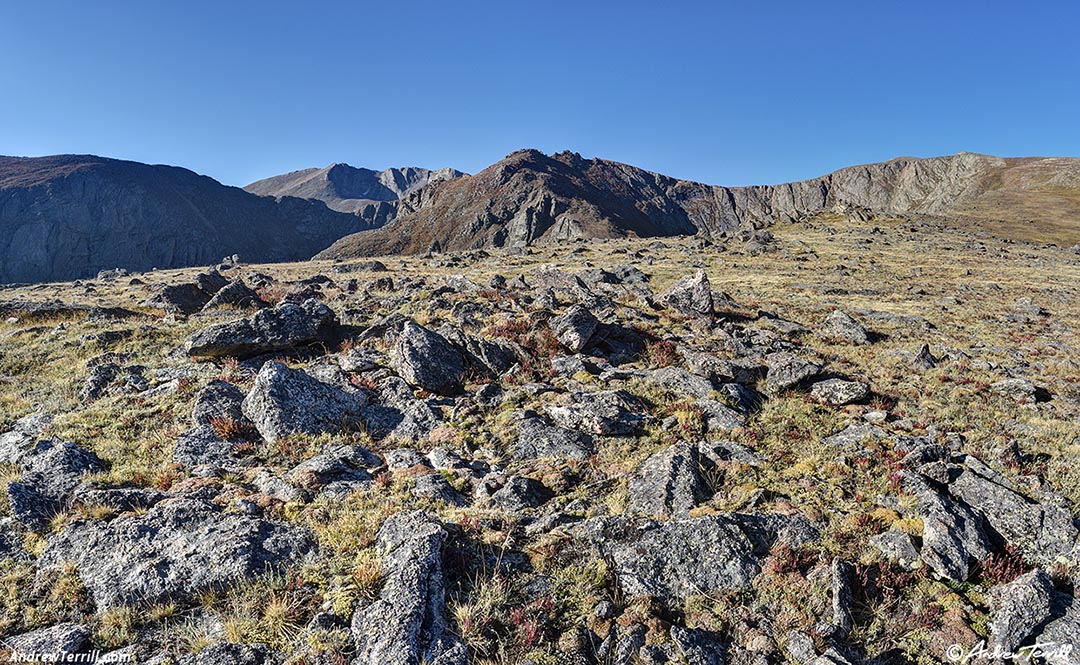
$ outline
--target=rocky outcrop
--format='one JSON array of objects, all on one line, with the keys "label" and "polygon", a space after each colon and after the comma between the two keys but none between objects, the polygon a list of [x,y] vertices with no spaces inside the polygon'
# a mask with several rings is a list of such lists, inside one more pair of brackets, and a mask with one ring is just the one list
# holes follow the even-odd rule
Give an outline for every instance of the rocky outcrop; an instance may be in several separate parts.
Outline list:
[{"label": "rocky outcrop", "polygon": [[277,362],[267,362],[262,367],[251,390],[242,402],[242,412],[253,423],[264,440],[271,442],[296,434],[316,434],[341,430],[358,421],[367,401],[366,394],[358,391],[347,391],[314,379],[302,370],[296,370]]},{"label": "rocky outcrop", "polygon": [[435,665],[464,665],[468,659],[465,647],[456,637],[447,623],[441,549],[447,533],[437,520],[423,512],[400,513],[388,519],[379,530],[376,545],[381,555],[385,574],[384,585],[377,601],[356,611],[352,620],[352,632],[356,647],[356,665],[413,665],[420,662]]},{"label": "rocky outcrop", "polygon": [[257,196],[183,169],[82,155],[64,155],[38,158],[0,157],[0,283],[46,281],[92,277],[100,271],[120,267],[132,271],[212,264],[225,255],[238,254],[248,261],[263,262],[305,259],[331,244],[336,239],[370,227],[361,218],[329,209],[321,202],[289,197],[278,199]]},{"label": "rocky outcrop", "polygon": [[233,357],[242,358],[314,345],[331,346],[336,340],[339,329],[338,317],[330,308],[314,299],[309,299],[300,304],[286,302],[274,308],[257,312],[251,318],[216,324],[193,333],[186,339],[185,346],[189,356],[207,358]]},{"label": "rocky outcrop", "polygon": [[442,336],[410,321],[395,338],[391,358],[391,366],[404,379],[411,384],[441,395],[450,395],[460,392],[465,371],[464,360],[459,352]]},{"label": "rocky outcrop", "polygon": [[73,563],[80,578],[89,589],[98,608],[103,610],[124,605],[151,604],[191,598],[197,593],[280,571],[286,565],[299,562],[314,547],[312,538],[300,529],[240,515],[224,513],[210,503],[191,498],[159,503],[142,515],[117,518],[109,522],[97,521],[76,523],[51,538],[39,562],[41,569]]}]

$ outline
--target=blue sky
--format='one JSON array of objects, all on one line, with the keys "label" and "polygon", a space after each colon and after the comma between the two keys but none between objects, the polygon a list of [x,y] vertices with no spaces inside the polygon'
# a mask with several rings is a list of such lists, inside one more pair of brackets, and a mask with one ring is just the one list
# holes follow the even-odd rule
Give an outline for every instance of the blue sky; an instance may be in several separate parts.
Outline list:
[{"label": "blue sky", "polygon": [[0,154],[89,153],[184,166],[236,186],[284,171],[342,161],[361,166],[453,166],[473,173],[517,148],[570,149],[712,184],[774,183],[818,175],[840,167],[903,155],[929,156],[967,150],[1003,155],[1080,155],[1080,2],[896,2],[885,0],[850,2],[562,2],[251,2],[56,2],[37,0],[0,7]]}]

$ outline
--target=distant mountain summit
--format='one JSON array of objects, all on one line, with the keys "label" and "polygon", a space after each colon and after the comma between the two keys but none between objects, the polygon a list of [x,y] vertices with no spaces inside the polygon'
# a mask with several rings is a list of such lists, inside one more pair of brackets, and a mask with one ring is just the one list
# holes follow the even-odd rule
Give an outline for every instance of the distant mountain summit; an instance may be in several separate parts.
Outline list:
[{"label": "distant mountain summit", "polygon": [[118,267],[139,271],[213,263],[225,255],[238,254],[246,261],[261,262],[306,259],[341,237],[370,227],[361,217],[328,209],[322,202],[293,197],[277,199],[257,196],[182,168],[145,164],[87,155],[61,155],[41,158],[0,157],[0,283],[64,280],[88,277],[101,270]]},{"label": "distant mountain summit", "polygon": [[313,168],[296,171],[260,180],[247,185],[244,189],[253,194],[276,197],[289,196],[320,200],[333,210],[356,214],[375,227],[393,219],[397,210],[397,201],[410,195],[430,183],[458,178],[466,174],[450,168],[436,170],[414,167],[392,168],[381,171],[354,167],[341,162],[319,169]]},{"label": "distant mountain summit", "polygon": [[1080,160],[1072,158],[1003,158],[967,153],[931,158],[900,158],[880,163],[849,167],[821,177],[781,185],[733,187],[715,186],[672,178],[620,163],[563,152],[548,156],[536,150],[519,150],[473,176],[432,184],[401,200],[397,219],[381,228],[342,238],[315,258],[338,258],[401,253],[406,254],[549,243],[582,238],[642,237],[693,234],[721,235],[745,225],[760,226],[845,203],[893,214],[921,213],[993,220],[1000,225],[1019,224],[1038,225],[1075,234],[1080,224]]}]

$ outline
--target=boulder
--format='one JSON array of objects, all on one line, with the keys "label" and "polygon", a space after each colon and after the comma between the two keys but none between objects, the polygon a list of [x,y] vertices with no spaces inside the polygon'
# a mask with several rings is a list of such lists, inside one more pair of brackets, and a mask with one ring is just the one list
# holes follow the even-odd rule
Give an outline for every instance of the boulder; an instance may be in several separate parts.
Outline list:
[{"label": "boulder", "polygon": [[[683,518],[662,522],[617,516],[590,519],[573,528],[574,536],[590,543],[612,562],[621,591],[627,596],[655,596],[668,606],[681,606],[690,596],[719,594],[727,591],[747,589],[760,570],[760,559],[766,555],[773,542],[782,542],[788,537],[781,532],[792,527],[791,522],[797,519],[777,516],[782,521],[768,522],[755,516],[729,514],[692,518]],[[792,545],[803,543],[791,541]]]},{"label": "boulder", "polygon": [[119,517],[108,522],[100,521],[78,522],[51,537],[39,563],[41,569],[71,563],[90,592],[99,612],[125,605],[152,604],[192,599],[202,591],[217,589],[280,571],[299,562],[314,549],[314,540],[308,533],[298,528],[237,514],[225,513],[211,503],[192,499],[176,499],[159,503],[141,515]]},{"label": "boulder", "polygon": [[265,441],[272,442],[294,434],[318,434],[345,429],[358,420],[367,402],[366,393],[346,391],[314,379],[304,372],[277,362],[267,362],[262,366],[251,390],[242,402],[242,412],[252,422]]},{"label": "boulder", "polygon": [[842,406],[864,401],[870,395],[870,390],[864,383],[835,378],[817,382],[811,386],[811,396],[820,402],[834,406]]},{"label": "boulder", "polygon": [[301,304],[283,303],[272,309],[265,309],[254,314],[251,318],[216,324],[195,332],[186,339],[185,347],[191,357],[213,358],[228,357],[246,358],[263,354],[319,345],[327,347],[336,343],[339,332],[339,322],[333,310],[313,299],[308,299]]},{"label": "boulder", "polygon": [[818,375],[822,369],[821,365],[805,359],[791,352],[783,351],[770,354],[764,359],[768,367],[765,390],[774,395],[785,390],[799,387],[812,378]]},{"label": "boulder", "polygon": [[460,353],[441,335],[409,321],[395,338],[390,364],[398,375],[410,384],[440,395],[454,395],[461,391],[465,370],[464,361]]},{"label": "boulder", "polygon": [[641,464],[635,475],[629,480],[629,500],[626,511],[630,514],[655,517],[686,514],[701,501],[707,498],[707,488],[699,472],[700,463],[697,446],[682,441],[654,454]]},{"label": "boulder", "polygon": [[[20,662],[15,655],[19,654],[35,659],[46,655],[77,654],[91,647],[90,640],[93,631],[89,626],[73,623],[63,623],[5,638],[2,645],[12,651],[10,662]],[[55,662],[65,662],[61,658]]]},{"label": "boulder", "polygon": [[263,301],[259,294],[250,288],[242,280],[234,280],[223,287],[215,293],[203,307],[204,311],[225,307],[245,309],[266,307],[267,303]]},{"label": "boulder", "polygon": [[568,429],[574,429],[601,436],[628,435],[637,432],[646,423],[646,416],[638,412],[645,409],[637,399],[623,391],[603,391],[599,392],[572,392],[567,399],[567,405],[548,406],[547,412],[554,422],[561,427]]},{"label": "boulder", "polygon": [[595,453],[595,446],[591,436],[582,432],[556,426],[546,421],[534,412],[526,411],[519,418],[519,435],[516,444],[512,450],[512,455],[518,459],[550,458],[585,459]]},{"label": "boulder", "polygon": [[594,315],[587,309],[581,306],[574,306],[561,315],[552,318],[549,322],[549,327],[557,339],[569,350],[573,353],[578,353],[586,347],[596,332],[600,324]]},{"label": "boulder", "polygon": [[377,601],[357,610],[352,619],[351,630],[356,649],[354,665],[466,665],[468,652],[451,629],[446,618],[445,595],[441,549],[448,534],[437,520],[426,513],[418,511],[410,513],[400,513],[387,519],[379,530],[376,543],[385,573],[383,586]]},{"label": "boulder", "polygon": [[835,310],[817,326],[817,333],[826,340],[845,342],[857,345],[869,344],[869,335],[866,329],[856,320],[841,310]]},{"label": "boulder", "polygon": [[16,519],[28,525],[38,526],[65,507],[72,494],[82,481],[85,475],[105,471],[105,463],[94,454],[72,443],[53,439],[47,439],[38,442],[30,452],[23,456],[19,463],[21,473],[19,480],[8,483],[6,490],[11,513]]},{"label": "boulder", "polygon": [[993,587],[988,594],[988,602],[990,609],[989,629],[992,640],[991,648],[997,647],[1005,651],[1015,651],[1018,647],[1028,644],[1028,638],[1034,633],[1036,628],[1042,626],[1051,616],[1051,601],[1056,592],[1051,579],[1044,571],[1037,569],[1015,579],[1011,582]]},{"label": "boulder", "polygon": [[222,421],[229,421],[239,424],[245,420],[241,407],[244,397],[244,393],[234,385],[219,379],[214,379],[203,388],[195,397],[192,414],[192,419],[195,425],[211,425],[215,420]]},{"label": "boulder", "polygon": [[711,286],[704,270],[699,270],[696,274],[682,278],[666,291],[661,294],[659,298],[661,303],[666,307],[690,316],[711,316],[714,312]]}]

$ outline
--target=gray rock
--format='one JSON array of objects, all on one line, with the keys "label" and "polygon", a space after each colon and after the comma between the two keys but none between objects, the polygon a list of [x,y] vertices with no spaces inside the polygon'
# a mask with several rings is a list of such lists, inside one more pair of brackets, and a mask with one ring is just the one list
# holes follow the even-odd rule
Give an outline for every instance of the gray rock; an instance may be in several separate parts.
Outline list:
[{"label": "gray rock", "polygon": [[691,316],[711,316],[714,311],[713,307],[712,290],[707,276],[704,270],[699,270],[695,275],[682,278],[666,291],[661,294],[659,298],[662,304],[683,314]]},{"label": "gray rock", "polygon": [[227,440],[221,437],[211,425],[200,425],[185,432],[178,437],[173,453],[173,461],[187,467],[195,467],[205,465],[227,469],[237,468],[246,464],[242,453],[241,440]]},{"label": "gray rock", "polygon": [[599,392],[572,392],[567,399],[568,405],[549,406],[547,412],[554,422],[561,427],[583,431],[593,435],[606,436],[628,435],[636,432],[646,423],[646,416],[638,412],[645,409],[636,398],[623,391],[603,391]]},{"label": "gray rock", "polygon": [[453,395],[461,392],[465,369],[462,356],[444,337],[409,320],[394,342],[390,365],[406,382],[440,395]]},{"label": "gray rock", "polygon": [[547,422],[534,412],[528,411],[522,414],[519,421],[519,435],[512,453],[517,459],[551,458],[585,459],[595,453],[595,446],[591,436],[585,433],[556,426]]},{"label": "gray rock", "polygon": [[92,631],[89,626],[72,623],[64,623],[35,630],[3,639],[4,646],[11,649],[12,655],[11,662],[19,662],[13,657],[16,653],[33,657],[37,657],[47,654],[75,654],[80,653],[89,648]]},{"label": "gray rock", "polygon": [[920,555],[924,562],[940,575],[957,582],[966,581],[972,570],[972,562],[982,561],[993,551],[990,541],[982,527],[982,519],[971,508],[942,494],[921,477],[906,471],[901,474],[904,488],[918,499],[918,513],[923,522],[922,544]]},{"label": "gray rock", "polygon": [[267,307],[267,303],[263,301],[258,293],[250,288],[240,280],[234,280],[224,286],[215,293],[203,307],[204,311],[225,307],[231,307],[243,309]]},{"label": "gray rock", "polygon": [[384,453],[384,457],[388,469],[392,471],[408,469],[408,468],[421,465],[428,466],[426,458],[415,449],[407,448],[399,448]]},{"label": "gray rock", "polygon": [[413,390],[401,377],[389,376],[379,382],[376,392],[378,403],[365,408],[361,414],[361,419],[372,437],[378,439],[390,439],[406,443],[414,443],[428,436],[434,429],[442,424],[444,420],[438,408],[433,405],[431,400],[416,400]]},{"label": "gray rock", "polygon": [[707,488],[699,473],[700,464],[697,445],[681,442],[650,456],[639,468],[629,482],[629,500],[626,513],[654,517],[686,514],[701,501],[707,498]]},{"label": "gray rock", "polygon": [[241,406],[244,398],[244,393],[237,387],[229,383],[215,378],[201,390],[195,397],[192,414],[192,419],[196,426],[201,425],[210,425],[216,419],[233,422],[239,424],[245,421]]},{"label": "gray rock", "polygon": [[159,503],[142,515],[119,517],[111,521],[77,522],[51,537],[39,561],[39,569],[74,564],[80,579],[89,588],[99,612],[123,605],[160,603],[183,599],[189,600],[202,591],[220,588],[281,570],[300,561],[314,549],[314,539],[302,529],[235,514],[222,513],[215,505],[199,500],[177,499]]},{"label": "gray rock", "polygon": [[303,347],[318,346],[328,347],[334,344],[339,333],[339,323],[336,315],[329,307],[310,298],[301,304],[283,303],[272,309],[261,310],[248,319],[216,324],[191,334],[184,344],[190,356],[210,358],[227,357],[244,358]]},{"label": "gray rock", "polygon": [[864,401],[870,394],[869,388],[864,383],[834,378],[816,382],[811,387],[811,396],[820,402],[834,406],[842,406]]},{"label": "gray rock", "polygon": [[251,390],[242,402],[242,411],[247,418],[252,421],[264,439],[270,442],[295,434],[318,434],[345,429],[358,420],[367,402],[366,393],[347,392],[314,379],[301,370],[295,370],[277,362],[267,362],[262,367]]},{"label": "gray rock", "polygon": [[659,386],[674,393],[699,398],[710,398],[716,387],[706,378],[691,373],[683,369],[675,367],[665,367],[650,372],[643,378],[648,382]]},{"label": "gray rock", "polygon": [[490,502],[493,507],[508,512],[517,512],[540,506],[552,497],[552,492],[539,482],[530,478],[519,476],[511,476],[495,493],[491,495]]},{"label": "gray rock", "polygon": [[838,558],[834,558],[831,567],[831,600],[833,617],[832,621],[840,637],[846,638],[852,628],[853,622],[852,609],[853,601],[851,585],[854,571],[851,565]]},{"label": "gray rock", "polygon": [[575,527],[574,534],[591,543],[611,560],[622,592],[628,596],[654,595],[667,604],[679,605],[692,595],[707,595],[747,588],[760,569],[758,558],[767,552],[755,550],[755,540],[745,530],[741,522],[726,515],[715,515],[694,519],[677,519],[666,522],[635,520],[624,517],[592,518]]},{"label": "gray rock", "polygon": [[552,318],[549,322],[549,326],[557,339],[569,350],[573,353],[578,353],[586,347],[596,332],[599,326],[599,322],[589,310],[580,306],[574,306],[561,315]]},{"label": "gray rock", "polygon": [[672,624],[670,631],[670,636],[680,655],[685,659],[686,665],[724,665],[726,649],[719,637],[704,630],[688,628]]},{"label": "gray rock", "polygon": [[351,629],[356,648],[355,665],[466,665],[467,651],[450,628],[446,619],[445,596],[441,549],[447,533],[436,519],[423,512],[396,514],[385,521],[379,531],[376,544],[381,556],[385,579],[378,601],[357,610],[353,616]]},{"label": "gray rock", "polygon": [[282,657],[272,652],[266,645],[223,642],[216,642],[203,648],[196,653],[185,656],[179,660],[179,665],[275,665],[282,661]]},{"label": "gray rock", "polygon": [[52,439],[38,441],[33,450],[22,457],[19,465],[21,472],[19,480],[8,484],[6,490],[12,515],[22,523],[35,526],[39,525],[66,506],[72,494],[82,481],[85,475],[105,471],[105,463],[93,453],[73,443]]},{"label": "gray rock", "polygon": [[50,414],[34,414],[15,421],[11,429],[0,436],[0,464],[17,464],[24,456],[32,451],[38,439],[52,424],[55,418]]},{"label": "gray rock", "polygon": [[789,352],[784,351],[770,354],[764,359],[769,369],[766,376],[766,391],[775,394],[789,389],[798,387],[817,375],[821,372],[822,366]]},{"label": "gray rock", "polygon": [[141,304],[144,306],[157,308],[173,314],[190,315],[201,310],[213,295],[202,290],[196,283],[183,283],[185,284],[167,285]]},{"label": "gray rock", "polygon": [[889,560],[897,563],[902,567],[909,570],[913,568],[920,562],[919,553],[910,535],[897,529],[890,529],[870,538],[870,542]]},{"label": "gray rock", "polygon": [[1036,569],[1008,583],[999,585],[991,589],[988,595],[988,603],[990,610],[989,632],[992,638],[992,646],[1007,651],[1014,651],[1019,647],[1028,643],[1027,639],[1051,617],[1051,600],[1055,592],[1051,579],[1044,571]]},{"label": "gray rock", "polygon": [[848,342],[852,344],[861,345],[869,343],[869,336],[867,330],[856,320],[841,310],[835,310],[817,326],[817,333],[827,340]]}]

